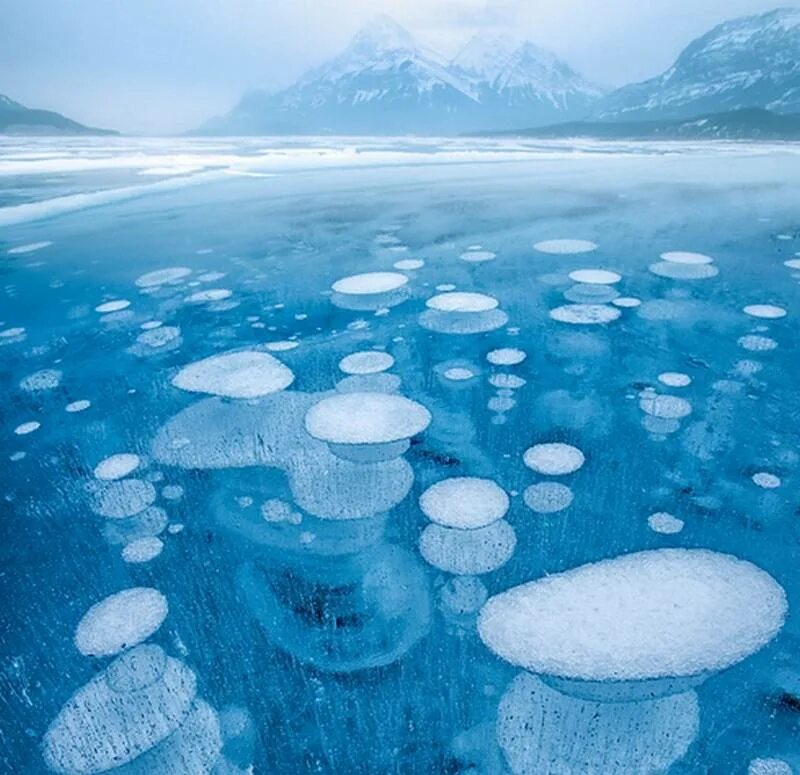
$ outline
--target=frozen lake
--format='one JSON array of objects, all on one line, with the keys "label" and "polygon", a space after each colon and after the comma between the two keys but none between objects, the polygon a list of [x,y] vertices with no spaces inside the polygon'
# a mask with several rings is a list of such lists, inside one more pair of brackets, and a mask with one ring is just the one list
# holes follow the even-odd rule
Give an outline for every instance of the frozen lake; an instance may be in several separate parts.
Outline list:
[{"label": "frozen lake", "polygon": [[0,771],[29,773],[460,773],[552,775],[661,772],[778,775],[800,771],[799,554],[800,408],[800,146],[758,144],[534,142],[483,139],[0,140],[0,344],[3,597]]}]

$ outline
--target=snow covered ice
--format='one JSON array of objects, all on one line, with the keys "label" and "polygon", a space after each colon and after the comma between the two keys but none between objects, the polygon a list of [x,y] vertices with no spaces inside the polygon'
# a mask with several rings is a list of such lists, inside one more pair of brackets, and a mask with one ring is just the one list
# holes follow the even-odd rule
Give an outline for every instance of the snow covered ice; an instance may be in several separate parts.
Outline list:
[{"label": "snow covered ice", "polygon": [[[799,474],[800,154],[794,145],[553,141],[500,138],[321,138],[293,139],[0,139],[0,378],[3,387],[2,498],[5,619],[0,638],[1,772],[183,775],[434,773],[501,775],[799,773],[798,489]],[[465,89],[486,66],[476,43],[463,55]]]}]

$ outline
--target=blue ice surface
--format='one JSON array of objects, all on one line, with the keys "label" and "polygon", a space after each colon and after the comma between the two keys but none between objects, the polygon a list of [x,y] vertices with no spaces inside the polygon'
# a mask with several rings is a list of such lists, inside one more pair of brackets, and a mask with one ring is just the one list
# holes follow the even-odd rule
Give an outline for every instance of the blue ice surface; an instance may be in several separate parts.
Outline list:
[{"label": "blue ice surface", "polygon": [[[269,177],[225,174],[233,156],[250,160],[271,146],[267,141],[183,147],[204,170],[176,170],[185,185],[135,191],[112,202],[69,200],[64,213],[0,210],[1,331],[25,329],[0,339],[3,625],[0,636],[3,772],[47,772],[46,735],[70,697],[109,667],[114,657],[87,657],[75,647],[75,628],[90,606],[125,588],[154,587],[170,601],[167,619],[147,641],[195,672],[208,728],[221,728],[221,750],[204,763],[184,753],[171,760],[163,738],[119,772],[226,772],[286,773],[510,773],[495,736],[498,703],[519,670],[494,656],[476,635],[475,613],[452,609],[453,574],[433,568],[420,555],[420,535],[429,523],[416,502],[425,487],[450,476],[490,477],[510,493],[515,549],[505,564],[480,576],[488,595],[593,561],[643,549],[702,547],[746,559],[768,572],[787,592],[790,614],[780,634],[759,652],[697,686],[701,724],[687,752],[670,766],[673,773],[745,773],[751,759],[776,758],[800,767],[800,636],[793,613],[799,601],[797,493],[800,423],[797,270],[783,264],[800,254],[800,156],[794,146],[624,146],[476,149],[468,160],[433,142],[379,143],[328,163],[312,159],[322,142],[294,165],[279,158],[251,167]],[[303,435],[301,418],[307,407],[344,377],[336,365],[348,353],[374,348],[391,353],[401,394],[427,407],[434,419],[402,456],[414,477],[410,493],[386,512],[370,515],[363,481],[336,479],[330,500],[361,519],[319,519],[298,504],[319,503],[327,468],[311,461],[324,444]],[[121,162],[125,140],[99,147],[39,140],[0,148],[0,204],[9,207],[169,180],[175,149],[148,144],[150,178]],[[188,393],[170,384],[179,368],[207,356],[292,339],[298,347],[272,353],[296,375],[290,390],[251,404]],[[150,482],[174,532],[158,524],[164,550],[150,562],[126,563],[120,552],[138,526],[93,514],[94,467],[118,452],[137,453],[143,465],[133,476]],[[526,448],[549,440],[578,446],[587,458],[581,470],[559,479],[575,496],[566,510],[544,515],[527,509],[522,494],[530,484],[549,480],[522,465]],[[439,284],[493,296],[509,322],[480,335],[445,334],[420,325],[420,316]],[[623,275],[615,289],[643,302],[605,325],[574,326],[549,317],[570,295],[593,294],[566,277],[580,268],[605,268]],[[351,310],[331,303],[330,284],[350,274],[386,270],[401,258],[424,258],[425,266],[409,272],[408,297],[389,309]],[[183,467],[154,443],[180,412],[209,401],[190,423],[198,456],[215,464]],[[712,256],[719,275],[695,281],[660,276],[648,270],[665,251],[694,251]],[[692,413],[664,432],[646,422],[639,398],[649,388],[690,401]],[[163,348],[136,347],[142,324],[155,319],[181,332]],[[598,250],[574,256],[538,252],[534,244],[557,238],[591,240]],[[177,266],[190,267],[190,275],[145,293],[134,282],[146,272]],[[523,349],[528,359],[516,366],[492,366],[485,355],[502,346]],[[654,533],[646,517],[664,511],[685,521],[679,534]],[[61,371],[57,387],[22,389],[21,380],[42,369]],[[753,318],[741,310],[751,304],[777,305],[789,313],[778,319]],[[20,151],[36,158],[71,156],[76,164],[19,166]],[[526,384],[500,393],[488,380],[496,373],[519,375]],[[389,502],[406,465],[399,463],[377,487]],[[446,366],[470,367],[477,376],[459,383],[441,377]],[[190,294],[213,288],[232,291],[226,299],[189,303]],[[663,372],[686,373],[692,384],[675,389],[657,382]],[[471,264],[458,256],[477,244],[497,257]],[[775,349],[751,351],[741,345],[747,335],[770,338]],[[104,315],[94,308],[117,298],[131,301],[129,308]],[[761,488],[751,478],[759,472],[776,475],[781,486]],[[31,421],[42,426],[22,436],[14,430]],[[110,160],[106,170],[84,162],[97,156]],[[38,242],[53,243],[29,252],[8,252]],[[91,401],[84,411],[66,412],[67,404]],[[257,508],[272,502],[271,522]]]}]

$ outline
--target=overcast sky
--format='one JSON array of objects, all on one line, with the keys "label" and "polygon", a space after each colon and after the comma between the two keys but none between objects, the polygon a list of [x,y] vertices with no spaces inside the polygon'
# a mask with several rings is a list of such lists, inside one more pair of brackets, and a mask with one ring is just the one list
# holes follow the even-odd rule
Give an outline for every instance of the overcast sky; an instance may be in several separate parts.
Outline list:
[{"label": "overcast sky", "polygon": [[339,52],[358,28],[379,12],[386,13],[411,30],[421,42],[450,56],[478,30],[512,31],[556,52],[591,80],[612,86],[652,76],[667,68],[687,42],[723,19],[773,9],[775,0],[411,0],[0,0],[0,92],[29,106],[54,109],[84,123],[149,134],[176,132],[197,126],[209,116],[226,112],[246,89],[285,86],[304,70]]}]

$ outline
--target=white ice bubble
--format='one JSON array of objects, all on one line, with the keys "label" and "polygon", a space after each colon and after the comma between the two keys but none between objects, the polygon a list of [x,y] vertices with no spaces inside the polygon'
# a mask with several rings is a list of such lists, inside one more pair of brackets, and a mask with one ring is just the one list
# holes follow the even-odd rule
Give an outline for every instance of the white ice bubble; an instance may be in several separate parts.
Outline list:
[{"label": "white ice bubble", "polygon": [[373,374],[385,371],[391,368],[394,364],[394,358],[386,352],[373,350],[356,352],[344,357],[339,363],[339,369],[345,373],[356,375]]},{"label": "white ice bubble", "polygon": [[525,379],[513,374],[508,374],[500,373],[491,375],[488,381],[494,387],[500,389],[506,389],[515,390],[523,387],[526,383]]},{"label": "white ice bubble", "polygon": [[427,300],[426,305],[429,309],[451,313],[479,313],[491,311],[498,307],[498,300],[488,295],[471,292],[448,292],[434,296]]},{"label": "white ice bubble", "polygon": [[122,479],[105,483],[91,493],[92,510],[98,515],[111,519],[124,519],[135,515],[152,505],[157,495],[152,483],[136,479]]},{"label": "white ice bubble", "polygon": [[127,544],[122,551],[122,557],[125,562],[136,564],[148,562],[158,557],[163,549],[163,543],[158,537],[144,537],[135,540]]},{"label": "white ice bubble", "polygon": [[26,336],[26,329],[23,327],[12,327],[0,330],[0,339],[1,339],[7,342],[14,342],[21,341]]},{"label": "white ice bubble", "polygon": [[696,280],[709,279],[715,277],[719,274],[718,268],[711,264],[689,264],[664,261],[653,264],[649,267],[649,271],[658,276],[670,279],[685,280]]},{"label": "white ice bubble", "polygon": [[492,480],[473,477],[456,477],[442,480],[427,488],[420,497],[419,506],[423,513],[433,522],[446,527],[465,529],[473,529],[485,527],[504,517],[509,507],[509,498],[505,491]]},{"label": "white ice bubble", "polygon": [[658,375],[658,380],[663,384],[670,387],[684,387],[689,385],[692,381],[690,376],[686,374],[678,372],[665,372]]},{"label": "white ice bubble", "polygon": [[623,278],[619,273],[607,270],[588,268],[584,269],[575,270],[569,273],[569,278],[575,282],[580,283],[602,285],[608,285],[617,283]]},{"label": "white ice bubble", "polygon": [[161,326],[146,330],[138,336],[136,341],[140,344],[150,348],[157,349],[165,347],[179,339],[181,335],[181,331],[179,327],[173,326]]},{"label": "white ice bubble", "polygon": [[63,375],[61,371],[54,369],[43,369],[27,376],[20,381],[20,388],[27,392],[35,392],[55,389],[60,383]]},{"label": "white ice bubble", "polygon": [[155,287],[167,284],[174,284],[179,282],[191,274],[192,270],[186,267],[171,267],[149,272],[138,277],[135,283],[138,287],[146,288]]},{"label": "white ice bubble", "polygon": [[424,260],[418,259],[403,259],[393,263],[393,268],[403,271],[410,271],[417,270],[423,267],[425,264]]},{"label": "white ice bubble", "polygon": [[283,390],[293,382],[295,376],[290,369],[268,353],[258,351],[246,350],[212,356],[184,367],[172,381],[173,385],[186,391],[205,393],[227,397],[247,399],[260,397]]},{"label": "white ice bubble", "polygon": [[130,301],[120,299],[118,300],[114,300],[103,303],[95,307],[95,311],[103,314],[117,312],[125,309],[129,307],[131,303]]},{"label": "white ice bubble", "polygon": [[106,481],[111,481],[124,478],[134,471],[139,467],[141,461],[138,455],[131,453],[119,453],[106,458],[97,465],[94,470],[94,476],[98,479]]},{"label": "white ice bubble", "polygon": [[633,308],[637,307],[641,305],[641,300],[635,297],[619,297],[612,300],[611,303],[618,307],[623,308]]},{"label": "white ice bubble", "polygon": [[619,318],[621,314],[617,308],[599,304],[569,304],[552,309],[549,314],[552,319],[563,323],[583,325],[603,324],[611,322]]},{"label": "white ice bubble", "polygon": [[590,252],[596,250],[598,246],[594,242],[578,239],[553,239],[542,241],[535,244],[534,247],[537,251],[550,254],[576,254]]},{"label": "white ice bubble", "polygon": [[315,438],[331,443],[344,445],[383,444],[408,439],[424,430],[430,423],[432,417],[425,407],[403,396],[381,393],[349,393],[331,396],[316,403],[308,411],[305,417],[305,426],[309,434]]},{"label": "white ice bubble", "polygon": [[196,303],[220,301],[230,298],[233,292],[229,289],[217,288],[215,289],[210,289],[193,293],[186,298],[186,302]]},{"label": "white ice bubble", "polygon": [[27,435],[36,431],[41,427],[41,423],[37,421],[30,421],[21,424],[14,429],[14,433],[17,435]]},{"label": "white ice bubble", "polygon": [[654,532],[667,535],[673,535],[681,532],[684,527],[684,521],[666,512],[659,512],[651,514],[648,518],[648,525]]},{"label": "white ice bubble", "polygon": [[690,402],[685,399],[669,395],[662,395],[651,392],[647,392],[642,395],[639,404],[640,408],[647,414],[656,417],[668,419],[679,419],[688,416],[692,411],[692,406]]},{"label": "white ice bubble", "polygon": [[159,320],[151,320],[141,324],[140,328],[145,331],[156,329],[163,326],[163,322]]},{"label": "white ice bubble", "polygon": [[478,626],[480,637],[493,652],[509,662],[531,672],[589,681],[617,681],[696,676],[730,667],[760,649],[782,628],[787,611],[786,593],[769,574],[750,563],[728,555],[696,549],[665,549],[635,553],[583,566],[518,586],[491,598],[481,611]]},{"label": "white ice bubble", "polygon": [[796,259],[791,259],[784,261],[784,265],[789,268],[794,269],[800,269],[800,258],[794,258]]},{"label": "white ice bubble", "polygon": [[740,337],[736,342],[744,349],[753,352],[768,352],[778,348],[778,344],[773,338],[752,334]]},{"label": "white ice bubble", "polygon": [[474,371],[466,367],[451,367],[446,369],[442,372],[444,377],[449,380],[458,382],[470,380],[476,376]]},{"label": "white ice bubble", "polygon": [[278,352],[289,351],[297,348],[300,344],[296,341],[290,340],[281,340],[269,342],[264,345],[267,350],[274,352]]},{"label": "white ice bubble", "polygon": [[502,349],[493,350],[488,353],[486,357],[488,362],[494,365],[501,366],[511,366],[520,364],[526,359],[527,355],[523,350],[512,348],[500,348]]},{"label": "white ice bubble", "polygon": [[76,646],[81,653],[87,656],[110,656],[135,646],[145,640],[158,630],[166,617],[168,610],[167,600],[162,593],[155,589],[146,587],[135,587],[113,594],[91,607],[78,623],[74,638]]},{"label": "white ice bubble", "polygon": [[476,576],[454,576],[447,581],[440,590],[440,600],[443,607],[449,612],[458,616],[463,616],[477,612],[486,601],[488,594],[485,584]]},{"label": "white ice bubble", "polygon": [[501,519],[485,527],[468,530],[444,527],[437,524],[429,524],[421,535],[419,545],[421,554],[428,564],[445,572],[460,575],[480,575],[491,572],[503,566],[512,557],[516,544],[516,535],[510,524],[505,520]]},{"label": "white ice bubble", "polygon": [[779,319],[784,317],[788,314],[785,309],[778,306],[766,304],[754,304],[743,307],[743,310],[747,315],[758,318],[767,319]]},{"label": "white ice bubble", "polygon": [[609,302],[613,302],[620,294],[614,287],[610,285],[579,283],[568,288],[563,294],[564,298],[568,301],[576,303],[587,304],[605,304]]},{"label": "white ice bubble", "polygon": [[525,451],[523,461],[526,466],[539,473],[551,476],[556,475],[564,475],[572,473],[580,469],[585,464],[585,456],[581,450],[569,444],[555,442],[537,444]]},{"label": "white ice bubble", "polygon": [[12,248],[7,251],[7,255],[23,255],[40,250],[53,244],[51,241],[39,241],[41,242],[30,243]]},{"label": "white ice bubble", "polygon": [[757,472],[752,477],[752,481],[759,487],[767,489],[774,489],[781,486],[781,479],[777,476],[768,472]]},{"label": "white ice bubble", "polygon": [[91,406],[91,402],[87,400],[77,400],[66,405],[65,410],[70,413],[75,413],[83,411],[87,409]]},{"label": "white ice bubble", "polygon": [[383,294],[398,290],[407,284],[409,278],[405,275],[392,272],[373,272],[349,276],[336,281],[331,287],[334,292],[349,295],[362,295]]},{"label": "white ice bubble", "polygon": [[786,761],[774,758],[758,758],[751,761],[748,766],[747,775],[793,775],[793,769]]},{"label": "white ice bubble", "polygon": [[527,487],[523,494],[523,499],[527,507],[537,513],[547,514],[562,511],[570,506],[574,498],[572,490],[565,485],[555,482],[542,482]]},{"label": "white ice bubble", "polygon": [[660,257],[664,261],[677,264],[690,265],[705,265],[713,263],[713,259],[706,255],[694,252],[676,251],[661,253]]},{"label": "white ice bubble", "polygon": [[197,276],[197,280],[204,283],[211,282],[215,282],[225,277],[227,273],[218,271],[210,271]]},{"label": "white ice bubble", "polygon": [[470,263],[481,263],[493,260],[496,258],[496,254],[487,250],[470,249],[460,255],[460,259]]},{"label": "white ice bubble", "polygon": [[396,375],[383,372],[373,374],[353,375],[343,378],[336,383],[336,391],[342,393],[394,393],[398,391],[402,383],[401,379]]}]

